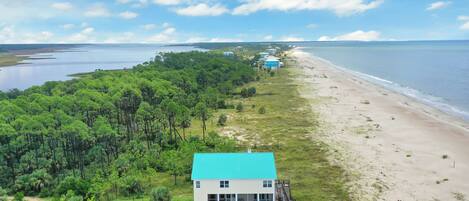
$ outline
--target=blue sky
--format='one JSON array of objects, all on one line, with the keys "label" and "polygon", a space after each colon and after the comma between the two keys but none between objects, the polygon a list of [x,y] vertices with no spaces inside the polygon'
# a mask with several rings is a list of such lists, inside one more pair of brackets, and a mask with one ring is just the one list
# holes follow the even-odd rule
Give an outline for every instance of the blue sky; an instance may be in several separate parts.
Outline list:
[{"label": "blue sky", "polygon": [[419,0],[108,0],[104,1],[74,0],[0,0],[0,43],[141,43],[196,42],[209,41],[214,42],[237,41],[280,41],[315,40],[421,40],[469,39],[469,0],[451,1]]}]

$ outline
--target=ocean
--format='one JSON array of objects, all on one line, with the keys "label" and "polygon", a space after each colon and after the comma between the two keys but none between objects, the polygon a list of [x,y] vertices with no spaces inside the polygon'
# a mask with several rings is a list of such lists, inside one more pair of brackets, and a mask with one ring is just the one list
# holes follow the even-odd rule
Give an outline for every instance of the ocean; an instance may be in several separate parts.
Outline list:
[{"label": "ocean", "polygon": [[178,52],[195,50],[199,49],[189,46],[168,46],[156,44],[101,44],[79,45],[53,45],[42,44],[38,45],[0,45],[0,49],[6,49],[16,51],[22,51],[49,48],[58,50],[52,52],[38,53],[32,55],[30,59],[24,61],[20,64],[13,66],[0,68],[0,91],[6,91],[16,88],[22,90],[37,85],[41,85],[48,81],[60,81],[72,79],[69,75],[79,73],[95,71],[97,69],[107,70],[129,68],[141,63],[152,60],[155,55],[159,52]]},{"label": "ocean", "polygon": [[314,42],[292,43],[304,51],[313,55],[329,61],[337,67],[351,72],[369,81],[418,100],[426,104],[437,108],[445,112],[461,117],[466,120],[469,120],[469,41],[407,41],[405,42]]}]

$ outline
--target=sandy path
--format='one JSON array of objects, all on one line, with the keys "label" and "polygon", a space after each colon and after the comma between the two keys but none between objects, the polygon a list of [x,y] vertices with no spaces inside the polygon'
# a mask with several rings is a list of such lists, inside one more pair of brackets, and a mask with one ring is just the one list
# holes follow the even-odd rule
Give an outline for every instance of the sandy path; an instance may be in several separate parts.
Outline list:
[{"label": "sandy path", "polygon": [[351,181],[351,190],[357,193],[353,195],[357,200],[442,200],[469,200],[469,126],[463,122],[410,99],[362,80],[350,74],[333,67],[329,62],[313,57],[295,48],[290,54],[296,60],[301,73],[298,77],[299,82],[302,86],[301,92],[302,96],[310,100],[314,111],[319,113],[321,121],[320,138],[332,147],[332,159],[345,168]]}]

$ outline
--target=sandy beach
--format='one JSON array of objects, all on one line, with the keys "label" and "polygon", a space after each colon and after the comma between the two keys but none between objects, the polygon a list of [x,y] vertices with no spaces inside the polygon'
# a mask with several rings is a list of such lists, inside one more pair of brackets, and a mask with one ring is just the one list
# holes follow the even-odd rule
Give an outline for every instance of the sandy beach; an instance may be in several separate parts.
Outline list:
[{"label": "sandy beach", "polygon": [[323,141],[331,147],[331,155],[330,160],[345,168],[349,181],[354,200],[439,200],[444,201],[469,199],[469,127],[467,123],[409,98],[363,80],[351,73],[340,70],[328,62],[305,53],[298,49],[294,49],[289,54],[295,61],[299,72],[297,77],[301,95],[310,101],[312,109],[319,115],[320,123],[320,129],[312,137]]}]

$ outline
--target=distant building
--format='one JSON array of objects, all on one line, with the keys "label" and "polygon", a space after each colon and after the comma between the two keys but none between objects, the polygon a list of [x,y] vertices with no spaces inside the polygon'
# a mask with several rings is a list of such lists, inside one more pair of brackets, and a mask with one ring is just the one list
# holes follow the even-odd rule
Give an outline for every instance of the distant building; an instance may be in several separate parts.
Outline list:
[{"label": "distant building", "polygon": [[[196,153],[194,156],[192,171],[192,178],[194,186],[194,201],[274,201],[276,197],[276,193],[281,192],[281,196],[289,194],[282,191],[276,190],[276,185],[277,173],[275,163],[274,154],[270,152],[268,153]],[[279,185],[279,189],[284,189],[286,186]]]},{"label": "distant building", "polygon": [[269,49],[267,49],[266,52],[267,52],[271,55],[275,55],[277,53],[277,49],[271,48]]},{"label": "distant building", "polygon": [[228,51],[222,53],[224,54],[222,55],[227,56],[234,56],[234,52]]},{"label": "distant building", "polygon": [[271,69],[275,69],[280,68],[283,64],[278,58],[273,56],[269,56],[269,58],[268,56],[264,62],[264,68]]},{"label": "distant building", "polygon": [[262,61],[266,59],[269,55],[269,53],[267,52],[261,52],[259,53],[260,57],[261,62]]}]

